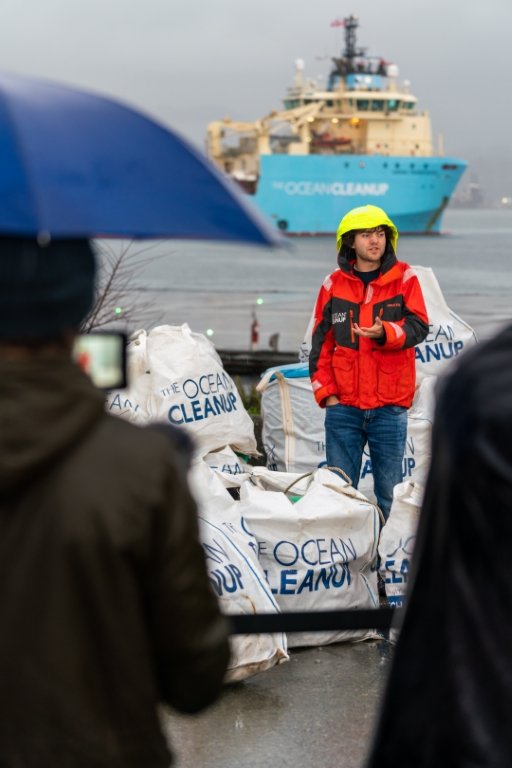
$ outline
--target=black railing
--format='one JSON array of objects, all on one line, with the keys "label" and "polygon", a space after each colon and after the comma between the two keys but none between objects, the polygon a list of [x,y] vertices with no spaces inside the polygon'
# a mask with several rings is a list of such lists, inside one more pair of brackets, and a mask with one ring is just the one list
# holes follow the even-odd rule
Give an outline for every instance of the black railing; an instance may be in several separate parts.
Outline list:
[{"label": "black railing", "polygon": [[331,611],[318,611],[250,614],[236,614],[227,616],[231,626],[231,634],[261,634],[259,633],[334,631],[369,629],[386,630],[400,621],[402,610],[389,607],[374,609],[351,609]]}]

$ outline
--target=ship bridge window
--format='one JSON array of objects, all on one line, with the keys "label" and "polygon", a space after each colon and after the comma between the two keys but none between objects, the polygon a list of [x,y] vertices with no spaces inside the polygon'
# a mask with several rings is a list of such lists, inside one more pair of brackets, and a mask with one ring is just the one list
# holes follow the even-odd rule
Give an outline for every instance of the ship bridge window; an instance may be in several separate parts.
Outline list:
[{"label": "ship bridge window", "polygon": [[300,104],[299,100],[286,100],[285,99],[284,104],[285,109],[294,109],[300,106]]},{"label": "ship bridge window", "polygon": [[387,103],[387,107],[389,111],[394,111],[398,110],[400,103],[398,100],[394,99],[389,99]]},{"label": "ship bridge window", "polygon": [[384,108],[384,101],[382,100],[373,100],[371,103],[371,107],[372,111],[382,111]]},{"label": "ship bridge window", "polygon": [[360,111],[367,111],[369,108],[369,100],[365,99],[358,99],[356,103],[357,103],[357,109]]}]

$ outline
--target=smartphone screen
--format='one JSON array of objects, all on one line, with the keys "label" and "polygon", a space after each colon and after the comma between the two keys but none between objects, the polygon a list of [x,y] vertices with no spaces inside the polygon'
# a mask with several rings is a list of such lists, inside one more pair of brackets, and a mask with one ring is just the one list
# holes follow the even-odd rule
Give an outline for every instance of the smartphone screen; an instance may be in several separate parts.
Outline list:
[{"label": "smartphone screen", "polygon": [[72,354],[73,358],[84,372],[88,375],[96,387],[107,390],[127,387],[126,360],[126,351],[127,341],[126,334],[115,332],[93,332],[91,333],[78,335],[74,343]]}]

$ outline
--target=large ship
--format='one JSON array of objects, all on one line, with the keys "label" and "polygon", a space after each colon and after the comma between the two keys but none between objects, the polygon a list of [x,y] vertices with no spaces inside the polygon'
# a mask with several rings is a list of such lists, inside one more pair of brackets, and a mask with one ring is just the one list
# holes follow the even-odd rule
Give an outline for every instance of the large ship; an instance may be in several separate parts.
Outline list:
[{"label": "large ship", "polygon": [[345,49],[341,57],[332,59],[333,67],[324,88],[305,78],[303,61],[297,61],[295,79],[284,100],[284,110],[271,112],[256,122],[236,122],[228,118],[208,124],[207,153],[220,169],[239,183],[253,198],[258,207],[284,232],[294,235],[312,235],[333,234],[343,213],[355,206],[370,203],[383,207],[402,233],[436,233],[440,231],[443,212],[466,166],[465,161],[434,151],[430,118],[427,112],[418,110],[417,98],[410,92],[408,82],[398,85],[398,68],[380,58],[370,57],[356,43],[357,17],[352,15],[335,23],[345,29]]}]

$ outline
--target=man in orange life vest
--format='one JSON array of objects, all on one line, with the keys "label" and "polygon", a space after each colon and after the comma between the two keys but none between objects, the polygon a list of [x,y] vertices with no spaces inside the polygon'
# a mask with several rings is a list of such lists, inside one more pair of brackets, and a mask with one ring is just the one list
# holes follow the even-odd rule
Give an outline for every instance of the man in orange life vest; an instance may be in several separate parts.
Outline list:
[{"label": "man in orange life vest", "polygon": [[376,206],[367,205],[349,211],[341,221],[337,231],[338,269],[328,276],[321,287],[316,304],[309,366],[314,394],[318,404],[325,409],[326,453],[327,465],[341,468],[350,478],[354,487],[358,486],[364,446],[368,443],[373,473],[375,495],[386,519],[389,515],[394,486],[402,480],[402,465],[407,433],[407,409],[411,406],[415,389],[415,345],[424,340],[428,332],[428,318],[419,281],[409,265],[398,261],[395,252],[399,233],[385,212]]}]

